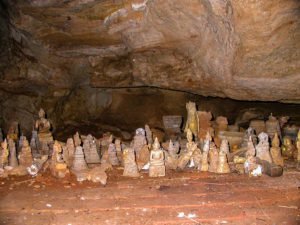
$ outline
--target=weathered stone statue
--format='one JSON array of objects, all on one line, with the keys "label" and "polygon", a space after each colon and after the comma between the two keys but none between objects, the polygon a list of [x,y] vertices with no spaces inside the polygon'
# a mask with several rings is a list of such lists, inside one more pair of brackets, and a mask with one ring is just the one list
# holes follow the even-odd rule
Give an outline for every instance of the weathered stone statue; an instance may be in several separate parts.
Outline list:
[{"label": "weathered stone statue", "polygon": [[272,159],[270,153],[269,140],[268,134],[267,134],[263,132],[258,135],[259,141],[258,145],[256,147],[256,157],[260,158],[262,160],[269,161],[267,162],[272,163]]},{"label": "weathered stone statue", "polygon": [[281,130],[279,122],[276,117],[275,118],[272,114],[268,117],[270,118],[266,121],[266,133],[269,135],[270,139],[274,139],[273,138],[276,132],[279,137],[281,140]]},{"label": "weathered stone statue", "polygon": [[86,162],[89,163],[100,163],[100,157],[98,153],[96,143],[94,139],[91,135],[88,135],[86,139],[83,142],[83,148]]},{"label": "weathered stone statue", "polygon": [[34,130],[33,132],[32,130],[32,135],[30,143],[30,145],[33,157],[39,157],[40,153],[39,155],[39,147],[38,138],[38,134],[36,130]]},{"label": "weathered stone statue", "polygon": [[216,146],[213,141],[212,143],[211,141],[210,145],[210,149],[208,154],[209,160],[209,167],[208,171],[214,173],[218,172],[217,171],[218,166],[219,154]]},{"label": "weathered stone statue", "polygon": [[164,157],[164,153],[162,149],[160,148],[160,144],[157,138],[155,138],[150,154],[150,159],[149,176],[152,177],[158,177],[165,176],[165,168]]},{"label": "weathered stone statue", "polygon": [[151,146],[153,143],[153,137],[152,132],[149,126],[146,124],[145,127],[146,137],[148,145]]},{"label": "weathered stone statue", "polygon": [[23,141],[21,150],[18,156],[19,164],[19,165],[24,167],[26,168],[31,166],[33,162],[32,154],[31,153],[31,149],[29,145],[28,140],[25,138]]},{"label": "weathered stone statue", "polygon": [[55,141],[53,146],[53,150],[51,159],[50,168],[51,174],[55,177],[60,178],[64,178],[69,171],[67,167],[67,165],[63,159],[62,151],[62,147],[58,141]]},{"label": "weathered stone statue", "polygon": [[14,141],[12,140],[14,139],[8,139],[9,155],[9,166],[13,167],[11,168],[16,168],[18,165],[18,163],[16,151],[16,146]]},{"label": "weathered stone statue", "polygon": [[63,152],[65,162],[66,162],[69,168],[72,168],[72,164],[74,159],[75,150],[75,146],[74,143],[73,138],[68,138],[66,143],[66,147]]},{"label": "weathered stone statue", "polygon": [[249,136],[248,145],[247,144],[246,158],[246,162],[245,160],[244,165],[245,173],[251,175],[252,171],[253,171],[258,168],[256,167],[258,166],[256,162],[255,156],[256,152],[251,136]]},{"label": "weathered stone statue", "polygon": [[281,154],[281,150],[279,146],[280,146],[280,141],[276,132],[272,140],[272,146],[270,150],[273,162],[277,165],[282,166],[283,168],[284,164],[284,161]]},{"label": "weathered stone statue", "polygon": [[294,153],[296,150],[295,146],[293,145],[292,140],[289,136],[285,136],[283,139],[283,143],[281,147],[283,157],[288,159],[292,159],[294,157]]},{"label": "weathered stone statue", "polygon": [[193,102],[188,102],[187,104],[186,102],[187,115],[187,119],[184,131],[187,132],[188,129],[190,129],[194,136],[197,137],[198,133],[198,117],[197,113],[196,104]]},{"label": "weathered stone statue", "polygon": [[208,171],[209,167],[208,160],[208,155],[210,148],[210,144],[211,140],[212,140],[210,135],[208,131],[204,142],[202,157],[201,164],[201,171]]},{"label": "weathered stone statue", "polygon": [[88,168],[87,164],[85,160],[83,150],[81,146],[77,146],[75,150],[74,159],[73,163],[72,170],[76,171],[80,171],[87,170]]},{"label": "weathered stone statue", "polygon": [[[196,166],[195,165],[192,157],[194,153],[198,148],[196,143],[194,142],[193,141],[193,135],[191,130],[189,129],[188,128],[186,132],[187,138],[186,151],[181,154],[178,160],[178,168],[182,170],[186,167],[190,160],[192,163],[192,167]],[[197,162],[197,166],[201,164],[201,163],[198,161],[202,159],[198,157],[196,157]],[[200,153],[201,155],[201,152]]]},{"label": "weathered stone statue", "polygon": [[145,165],[149,163],[150,153],[149,148],[148,146],[150,145],[144,145],[143,147],[136,156],[137,156],[136,159],[139,171],[140,170],[145,166]]},{"label": "weathered stone statue", "polygon": [[2,143],[1,141],[0,157],[0,168],[3,168],[8,165],[8,156],[9,154],[7,141],[6,138]]},{"label": "weathered stone statue", "polygon": [[171,139],[169,142],[168,149],[168,150],[169,151],[165,152],[165,165],[167,169],[171,169],[175,170],[177,168],[178,164],[178,156],[177,154],[179,150],[179,144],[178,142],[174,144]]},{"label": "weathered stone statue", "polygon": [[132,177],[139,177],[139,174],[137,166],[135,159],[135,153],[133,148],[125,148],[123,151],[123,157],[124,167],[123,176]]},{"label": "weathered stone statue", "polygon": [[230,173],[230,168],[227,159],[227,155],[229,152],[228,141],[225,139],[223,139],[221,143],[220,151],[219,154],[217,170],[216,172],[219,173]]},{"label": "weathered stone statue", "polygon": [[114,143],[110,143],[108,149],[108,157],[109,161],[112,166],[118,166],[119,164],[119,160],[118,160],[116,148]]},{"label": "weathered stone statue", "polygon": [[199,125],[198,132],[198,136],[199,140],[203,140],[203,142],[205,138],[208,131],[212,136],[213,132],[213,129],[211,125],[211,122],[212,116],[211,112],[201,111],[199,111],[197,112],[198,116],[198,120],[199,122],[198,127]]},{"label": "weathered stone statue", "polygon": [[19,125],[17,121],[13,121],[10,125],[7,133],[7,139],[12,139],[16,142],[18,140],[19,134]]},{"label": "weathered stone statue", "polygon": [[137,158],[138,157],[140,149],[141,150],[146,144],[147,146],[147,142],[145,134],[145,130],[142,128],[138,128],[136,131],[136,133],[133,140],[131,144],[131,146],[134,150],[136,154]]},{"label": "weathered stone statue", "polygon": [[257,143],[257,137],[255,133],[255,130],[251,127],[249,127],[245,132],[242,142],[240,147],[243,148],[247,149],[249,137],[251,136],[251,140],[252,140],[254,145],[258,144]]},{"label": "weathered stone statue", "polygon": [[43,166],[48,159],[48,156],[47,155],[43,155],[42,157],[41,155],[41,158],[34,159],[33,164],[29,167],[27,167],[27,171],[31,176],[35,177],[38,173],[43,167]]},{"label": "weathered stone statue", "polygon": [[[35,124],[35,128],[38,132],[38,139],[39,143],[47,143],[48,145],[52,143],[53,141],[53,139],[51,131],[51,125],[49,121],[45,116],[46,116],[45,111],[42,109],[40,109],[39,114],[39,119],[37,120]],[[43,144],[40,145],[43,146]],[[45,154],[44,152],[43,154]]]},{"label": "weathered stone statue", "polygon": [[80,146],[82,142],[80,136],[78,132],[76,132],[73,137],[74,141],[74,143],[75,147]]},{"label": "weathered stone statue", "polygon": [[118,161],[119,161],[122,166],[123,164],[123,156],[122,149],[121,140],[119,139],[115,139],[115,146],[117,154]]}]

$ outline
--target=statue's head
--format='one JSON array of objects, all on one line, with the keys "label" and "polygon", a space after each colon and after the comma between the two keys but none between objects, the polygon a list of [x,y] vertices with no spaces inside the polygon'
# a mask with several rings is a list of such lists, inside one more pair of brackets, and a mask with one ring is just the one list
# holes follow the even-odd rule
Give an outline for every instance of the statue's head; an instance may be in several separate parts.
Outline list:
[{"label": "statue's head", "polygon": [[196,103],[194,102],[188,101],[190,102],[186,103],[186,107],[187,111],[191,113],[196,112]]},{"label": "statue's head", "polygon": [[38,116],[39,114],[39,118],[45,118],[45,111],[41,108],[39,111]]},{"label": "statue's head", "polygon": [[160,148],[160,144],[157,137],[155,137],[155,140],[153,144],[153,150],[159,150]]}]

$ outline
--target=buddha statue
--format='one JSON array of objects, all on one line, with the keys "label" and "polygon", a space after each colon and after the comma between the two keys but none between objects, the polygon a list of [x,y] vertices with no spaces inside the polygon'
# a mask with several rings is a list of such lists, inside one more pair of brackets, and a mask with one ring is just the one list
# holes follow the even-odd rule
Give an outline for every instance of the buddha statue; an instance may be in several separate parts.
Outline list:
[{"label": "buddha statue", "polygon": [[257,167],[258,166],[256,162],[255,156],[256,152],[251,136],[249,136],[247,147],[247,150],[245,155],[246,157],[246,161],[244,163],[244,168],[246,173],[250,175],[251,175],[252,171],[254,171]]},{"label": "buddha statue", "polygon": [[96,143],[94,137],[91,136],[93,135],[88,135],[86,139],[83,140],[83,148],[86,162],[89,164],[90,163],[100,163],[100,157],[98,153]]},{"label": "buddha statue", "polygon": [[31,153],[31,149],[29,145],[27,138],[23,139],[21,150],[18,156],[19,164],[21,166],[26,168],[31,166],[33,162],[32,154]]},{"label": "buddha statue", "polygon": [[53,145],[53,149],[50,166],[50,170],[52,175],[57,178],[64,178],[69,171],[65,162],[63,158],[62,149],[62,148],[61,144],[57,141],[55,141]]},{"label": "buddha statue", "polygon": [[131,146],[134,150],[136,154],[137,159],[139,156],[139,152],[146,144],[147,146],[146,134],[144,129],[142,128],[138,128],[136,131],[136,133],[132,142],[131,141]]},{"label": "buddha statue", "polygon": [[165,165],[167,169],[171,169],[175,170],[177,168],[178,164],[178,154],[177,154],[179,150],[179,144],[178,142],[174,144],[170,139],[167,151],[165,153]]},{"label": "buddha statue", "polygon": [[230,168],[227,159],[227,155],[229,151],[228,142],[226,139],[223,139],[221,143],[220,151],[219,154],[217,170],[216,172],[219,173],[223,174],[224,173],[230,173]]},{"label": "buddha statue", "polygon": [[255,147],[256,151],[256,157],[260,158],[262,160],[269,161],[267,162],[272,163],[272,159],[271,157],[269,143],[269,138],[267,133],[262,132],[258,135],[259,141],[259,142],[257,146]]},{"label": "buddha statue", "polygon": [[6,138],[2,143],[1,141],[0,157],[0,168],[3,168],[8,165],[8,157],[9,153],[8,146]]},{"label": "buddha statue", "polygon": [[214,173],[218,172],[217,171],[218,166],[219,154],[216,146],[214,142],[211,142],[210,145],[210,149],[208,155],[209,167],[208,171]]},{"label": "buddha statue", "polygon": [[186,103],[187,115],[187,119],[184,131],[187,132],[189,128],[190,130],[195,137],[197,137],[198,133],[198,118],[196,106],[195,102],[190,102]]},{"label": "buddha statue", "polygon": [[19,134],[19,123],[17,121],[13,121],[10,125],[7,133],[7,139],[12,139],[16,142],[18,140]]},{"label": "buddha statue", "polygon": [[266,132],[270,138],[272,140],[276,132],[279,137],[281,140],[281,130],[279,122],[276,117],[275,118],[272,114],[268,117],[270,118],[266,121]]},{"label": "buddha statue", "polygon": [[295,146],[293,145],[292,140],[289,136],[285,136],[283,139],[283,143],[281,147],[282,152],[282,156],[287,159],[293,159],[294,155],[294,153],[296,150]]},{"label": "buddha statue", "polygon": [[[193,140],[193,134],[191,130],[189,129],[188,128],[186,132],[187,140],[186,147],[186,151],[181,154],[178,160],[178,164],[177,167],[182,170],[186,167],[189,162],[191,162],[193,168],[195,165],[192,157],[194,153],[194,151],[200,151],[197,146],[197,145]],[[197,166],[201,164],[200,159],[201,161],[201,151],[200,153],[200,157],[198,157],[199,154],[195,156]]]},{"label": "buddha statue", "polygon": [[274,135],[273,139],[272,140],[272,146],[270,150],[273,162],[277,165],[282,166],[283,168],[284,164],[284,161],[281,154],[280,142],[279,138],[277,134],[277,131]]},{"label": "buddha statue", "polygon": [[51,131],[51,125],[48,119],[46,119],[46,115],[44,110],[41,108],[38,115],[39,115],[39,119],[37,120],[35,124],[35,128],[38,132],[39,143],[40,142],[44,142],[48,144],[49,144],[54,141],[53,140],[53,139]]},{"label": "buddha statue", "polygon": [[124,167],[123,176],[130,177],[139,177],[140,174],[139,174],[137,166],[135,159],[135,153],[133,148],[125,148],[123,151],[123,157]]},{"label": "buddha statue", "polygon": [[13,167],[11,168],[16,168],[18,165],[18,163],[16,151],[16,146],[14,141],[12,140],[14,139],[8,139],[9,155],[9,166]]},{"label": "buddha statue", "polygon": [[204,172],[208,171],[209,167],[208,160],[208,155],[210,148],[210,143],[212,139],[209,132],[207,132],[206,137],[204,143],[202,155],[201,166],[201,171],[205,171]]},{"label": "buddha statue", "polygon": [[116,148],[114,143],[110,143],[108,149],[108,157],[109,161],[112,166],[118,166],[119,164],[119,160],[118,160]]},{"label": "buddha statue", "polygon": [[87,164],[85,160],[83,150],[81,146],[77,146],[75,149],[74,160],[72,166],[72,170],[76,171],[80,171],[87,170],[88,168]]},{"label": "buddha statue", "polygon": [[160,177],[165,176],[165,168],[164,157],[164,153],[162,149],[160,148],[160,144],[157,138],[158,137],[156,137],[151,149],[150,156],[150,162],[149,173],[149,177]]}]

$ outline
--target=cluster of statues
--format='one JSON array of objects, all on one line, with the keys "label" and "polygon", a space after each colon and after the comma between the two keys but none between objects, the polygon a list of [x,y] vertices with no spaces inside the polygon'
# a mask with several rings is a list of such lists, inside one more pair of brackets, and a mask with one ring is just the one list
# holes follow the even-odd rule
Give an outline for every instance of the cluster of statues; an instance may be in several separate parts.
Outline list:
[{"label": "cluster of statues", "polygon": [[5,139],[1,136],[0,159],[0,176],[29,174],[35,176],[42,171],[49,170],[54,177],[61,178],[74,174],[78,181],[90,180],[105,185],[107,180],[107,171],[117,167],[123,167],[123,176],[132,177],[140,177],[140,173],[148,171],[149,177],[164,177],[167,170],[178,170],[193,169],[198,171],[224,174],[232,172],[245,173],[255,177],[265,172],[272,176],[281,175],[285,159],[296,159],[300,169],[300,130],[294,140],[291,136],[282,135],[280,123],[272,114],[267,121],[255,121],[251,123],[249,128],[242,132],[235,127],[228,124],[227,118],[221,116],[212,121],[212,112],[197,111],[195,102],[188,102],[186,106],[187,110],[187,119],[183,134],[164,142],[153,136],[151,128],[147,125],[143,128],[136,129],[133,139],[130,143],[123,142],[109,133],[104,134],[100,139],[90,135],[81,135],[77,132],[65,142],[54,140],[51,130],[51,124],[42,108],[39,112],[39,118],[35,124],[30,143],[24,135],[19,136],[17,123],[12,123]]}]

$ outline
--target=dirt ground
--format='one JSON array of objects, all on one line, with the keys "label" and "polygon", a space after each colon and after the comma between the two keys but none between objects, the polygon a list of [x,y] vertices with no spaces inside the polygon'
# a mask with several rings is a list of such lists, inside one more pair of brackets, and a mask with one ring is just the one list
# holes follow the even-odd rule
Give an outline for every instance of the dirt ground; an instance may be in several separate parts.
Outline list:
[{"label": "dirt ground", "polygon": [[147,173],[142,173],[140,178],[130,178],[122,177],[122,168],[116,168],[109,173],[109,179],[106,186],[89,182],[77,183],[74,176],[59,180],[52,177],[47,173],[34,178],[28,176],[4,178],[0,179],[0,224],[44,225],[48,224],[55,225],[122,224],[141,224],[145,225],[152,224],[300,224],[300,172],[291,170],[284,173],[282,177],[272,178],[264,175],[258,178],[250,178],[245,175],[232,174],[224,175],[193,171],[179,172],[167,171],[167,176],[163,178],[149,178]]}]

